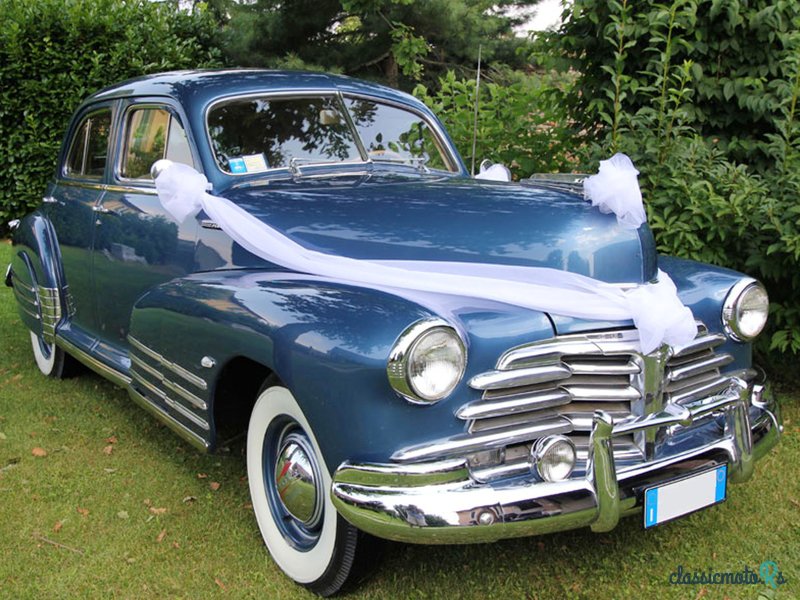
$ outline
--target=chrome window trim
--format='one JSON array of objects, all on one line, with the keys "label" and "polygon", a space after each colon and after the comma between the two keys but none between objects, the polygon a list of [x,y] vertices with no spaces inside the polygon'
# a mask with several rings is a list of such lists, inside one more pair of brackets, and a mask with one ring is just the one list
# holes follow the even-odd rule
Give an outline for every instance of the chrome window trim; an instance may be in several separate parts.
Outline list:
[{"label": "chrome window trim", "polygon": [[[108,138],[107,143],[107,158],[103,175],[93,176],[78,175],[68,172],[67,167],[68,161],[78,135],[73,136],[70,141],[68,148],[61,162],[59,172],[62,178],[67,181],[90,182],[103,181],[108,168],[108,158],[114,145],[115,138],[114,133],[116,117],[116,111],[113,103],[100,104],[89,107],[82,115],[77,130],[79,131],[83,126],[92,116],[101,112],[108,111],[110,115],[110,121]],[[85,169],[88,149],[89,129],[83,135],[83,144],[82,171]]]},{"label": "chrome window trim", "polygon": [[[413,107],[397,101],[388,100],[376,95],[352,92],[343,92],[335,88],[311,88],[307,90],[295,91],[289,90],[258,92],[252,92],[244,94],[233,94],[221,97],[216,99],[205,107],[203,119],[206,139],[213,158],[215,169],[226,176],[243,177],[254,174],[242,173],[230,173],[223,170],[218,165],[209,129],[208,117],[212,109],[222,103],[238,100],[275,97],[282,98],[303,98],[325,96],[336,96],[341,100],[347,113],[347,121],[354,131],[356,144],[362,154],[361,161],[349,161],[334,164],[351,165],[370,165],[374,162],[368,158],[363,143],[344,103],[344,98],[351,98],[367,100],[405,110],[414,114],[421,118],[436,135],[444,150],[445,158],[452,170],[444,171],[438,168],[431,171],[453,175],[458,175],[461,171],[455,158],[458,154],[450,143],[441,126],[437,123],[430,120],[424,113]],[[283,172],[291,172],[291,167],[279,167],[269,168],[261,174],[269,174]],[[332,163],[310,163],[302,165],[306,167],[328,166]]]},{"label": "chrome window trim", "polygon": [[105,191],[132,192],[138,192],[143,189],[150,190],[155,188],[155,183],[152,178],[142,179],[124,177],[122,173],[122,163],[127,147],[127,135],[129,128],[129,117],[134,110],[145,109],[161,109],[168,113],[169,119],[162,159],[166,157],[170,133],[172,129],[173,120],[178,119],[186,137],[194,166],[201,164],[198,158],[187,129],[183,124],[181,117],[172,105],[165,101],[149,100],[138,103],[135,98],[123,109],[120,121],[120,139],[113,167],[113,180],[124,184],[116,189],[109,189]]},{"label": "chrome window trim", "polygon": [[157,195],[156,187],[144,187],[97,183],[93,181],[84,181],[62,180],[57,183],[66,186],[77,187],[102,192],[136,193],[138,194]]}]

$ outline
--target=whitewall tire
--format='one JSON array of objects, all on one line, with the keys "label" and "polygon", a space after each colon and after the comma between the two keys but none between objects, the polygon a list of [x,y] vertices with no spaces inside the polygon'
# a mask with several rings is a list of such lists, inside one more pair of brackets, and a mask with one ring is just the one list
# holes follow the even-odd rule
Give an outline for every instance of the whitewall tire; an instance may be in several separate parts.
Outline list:
[{"label": "whitewall tire", "polygon": [[44,341],[42,337],[30,331],[31,344],[35,362],[41,373],[46,376],[58,379],[69,377],[75,373],[77,365],[76,361],[53,343],[48,343]]},{"label": "whitewall tire", "polygon": [[275,562],[292,579],[320,595],[333,595],[365,571],[365,565],[375,562],[375,539],[359,531],[337,514],[330,497],[331,476],[311,427],[291,392],[280,385],[262,388],[251,414],[247,437],[247,472],[253,508],[264,541]]}]

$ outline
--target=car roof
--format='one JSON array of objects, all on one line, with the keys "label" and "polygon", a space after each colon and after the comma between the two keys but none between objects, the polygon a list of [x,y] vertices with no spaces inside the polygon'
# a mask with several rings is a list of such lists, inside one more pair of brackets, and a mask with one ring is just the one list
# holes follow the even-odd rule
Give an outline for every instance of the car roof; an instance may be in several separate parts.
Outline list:
[{"label": "car roof", "polygon": [[424,109],[424,105],[412,96],[385,86],[344,76],[316,72],[252,69],[229,69],[225,70],[207,70],[177,71],[148,75],[124,81],[103,89],[90,96],[84,104],[105,100],[135,96],[165,96],[175,99],[184,105],[204,106],[220,97],[268,91],[303,91],[336,90],[343,93],[364,94],[402,103]]}]

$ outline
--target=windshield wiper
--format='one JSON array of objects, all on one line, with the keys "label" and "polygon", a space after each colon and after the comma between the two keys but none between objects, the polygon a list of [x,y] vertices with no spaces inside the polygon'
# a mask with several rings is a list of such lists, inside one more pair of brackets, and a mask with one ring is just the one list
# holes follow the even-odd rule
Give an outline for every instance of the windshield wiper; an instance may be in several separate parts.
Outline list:
[{"label": "windshield wiper", "polygon": [[395,164],[414,167],[419,171],[425,173],[429,173],[430,169],[427,167],[428,157],[391,158],[387,157],[370,157],[370,161],[376,163]]}]

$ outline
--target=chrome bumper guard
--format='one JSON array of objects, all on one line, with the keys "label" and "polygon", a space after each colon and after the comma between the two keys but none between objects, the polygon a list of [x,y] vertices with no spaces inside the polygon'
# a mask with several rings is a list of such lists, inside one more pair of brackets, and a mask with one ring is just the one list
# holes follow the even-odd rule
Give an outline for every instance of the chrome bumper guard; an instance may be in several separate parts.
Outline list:
[{"label": "chrome bumper guard", "polygon": [[[457,459],[407,465],[342,463],[333,476],[332,499],[340,514],[359,529],[382,538],[411,543],[441,544],[487,542],[505,538],[534,535],[589,526],[598,533],[614,529],[620,517],[640,512],[642,491],[645,486],[696,470],[704,465],[727,463],[730,482],[744,482],[752,475],[755,461],[764,456],[779,440],[782,430],[778,405],[763,387],[735,378],[725,392],[688,406],[668,404],[661,413],[631,418],[615,423],[606,412],[599,410],[594,413],[589,452],[584,477],[557,482],[539,482],[521,478],[502,484],[481,484],[471,479],[465,460]],[[674,427],[678,430],[712,414],[720,416],[724,423],[724,434],[697,447],[666,457],[615,470],[612,441],[615,436],[652,428]]]}]

